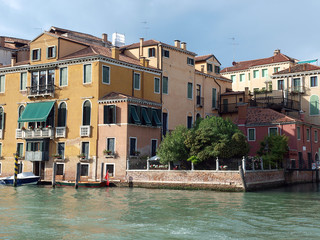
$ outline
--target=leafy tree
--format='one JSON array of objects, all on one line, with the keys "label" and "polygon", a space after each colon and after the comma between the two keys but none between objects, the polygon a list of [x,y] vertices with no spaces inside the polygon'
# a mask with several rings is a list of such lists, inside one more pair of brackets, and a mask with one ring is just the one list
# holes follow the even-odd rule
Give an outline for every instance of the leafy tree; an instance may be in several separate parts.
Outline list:
[{"label": "leafy tree", "polygon": [[171,161],[178,161],[178,160],[182,161],[187,159],[189,154],[189,150],[184,143],[185,141],[188,130],[186,127],[181,125],[182,126],[179,126],[173,131],[165,136],[159,147],[157,151],[157,154],[160,158],[160,163],[165,164]]},{"label": "leafy tree", "polygon": [[189,158],[189,161],[191,161],[195,164],[218,157],[223,158],[240,157],[247,154],[249,150],[249,146],[243,133],[238,129],[236,125],[232,123],[229,119],[225,120],[220,117],[210,117],[204,119],[195,125],[195,127],[189,131],[186,138],[185,143],[188,149],[190,149],[190,156],[194,156],[194,158]]},{"label": "leafy tree", "polygon": [[264,140],[260,143],[260,148],[257,152],[258,156],[262,157],[264,163],[270,164],[273,166],[277,164],[281,165],[282,162],[289,149],[288,146],[288,137],[284,135],[273,135],[269,136],[266,136]]}]

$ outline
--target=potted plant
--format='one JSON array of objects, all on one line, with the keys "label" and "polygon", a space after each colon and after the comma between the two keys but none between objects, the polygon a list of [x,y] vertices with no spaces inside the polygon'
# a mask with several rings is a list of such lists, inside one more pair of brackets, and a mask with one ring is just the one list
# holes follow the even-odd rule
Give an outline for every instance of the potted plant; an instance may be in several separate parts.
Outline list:
[{"label": "potted plant", "polygon": [[62,155],[58,154],[54,154],[51,156],[57,159],[62,159]]},{"label": "potted plant", "polygon": [[106,149],[103,151],[104,155],[111,155],[112,153],[112,151],[107,149]]},{"label": "potted plant", "polygon": [[81,159],[85,159],[86,157],[87,156],[83,153],[81,153],[81,154],[77,156]]},{"label": "potted plant", "polygon": [[25,131],[26,129],[23,125],[21,129],[21,130]]}]

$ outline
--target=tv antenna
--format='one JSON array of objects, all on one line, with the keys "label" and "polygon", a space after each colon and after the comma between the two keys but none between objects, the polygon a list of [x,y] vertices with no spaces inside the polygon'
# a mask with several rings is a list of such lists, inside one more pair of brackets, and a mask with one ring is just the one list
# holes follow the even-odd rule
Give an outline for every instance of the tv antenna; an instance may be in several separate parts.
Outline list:
[{"label": "tv antenna", "polygon": [[145,29],[145,38],[149,37],[148,36],[148,29],[150,29],[148,26],[148,21],[145,20],[145,21],[140,22],[146,26],[142,27]]},{"label": "tv antenna", "polygon": [[232,46],[233,50],[233,62],[235,62],[235,56],[236,52],[235,54],[236,50],[236,45],[240,45],[236,42],[236,38],[234,37],[230,37],[232,38],[228,38],[232,40],[231,46],[232,44],[233,48]]}]

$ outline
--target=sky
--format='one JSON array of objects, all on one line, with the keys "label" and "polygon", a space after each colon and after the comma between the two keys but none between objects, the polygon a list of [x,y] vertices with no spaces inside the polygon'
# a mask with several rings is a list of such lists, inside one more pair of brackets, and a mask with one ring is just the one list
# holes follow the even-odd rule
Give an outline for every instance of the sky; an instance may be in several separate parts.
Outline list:
[{"label": "sky", "polygon": [[320,0],[314,0],[178,0],[50,0],[0,0],[0,36],[8,36],[32,40],[44,31],[53,26],[86,33],[101,37],[102,33],[107,33],[110,41],[112,33],[116,32],[125,34],[126,44],[130,44],[134,42],[139,42],[139,38],[158,40],[168,44],[174,45],[174,40],[180,40],[187,43],[187,50],[194,52],[199,55],[214,54],[221,63],[223,68],[231,65],[233,61],[242,61],[268,57],[272,56],[275,49],[280,49],[282,53],[300,60],[316,59],[320,57],[320,40],[319,22]]}]

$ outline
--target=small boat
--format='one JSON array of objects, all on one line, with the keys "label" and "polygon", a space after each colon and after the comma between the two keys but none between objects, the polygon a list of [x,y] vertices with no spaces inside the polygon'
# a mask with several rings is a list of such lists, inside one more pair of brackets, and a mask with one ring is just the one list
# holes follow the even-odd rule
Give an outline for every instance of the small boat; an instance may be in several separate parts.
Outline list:
[{"label": "small boat", "polygon": [[[82,182],[78,182],[78,187],[93,188],[107,187],[106,186],[106,182],[104,181],[100,182],[96,181],[80,181]],[[74,187],[75,185],[75,181],[57,181],[56,184],[58,186],[70,186]]]},{"label": "small boat", "polygon": [[[35,184],[37,184],[40,178],[40,176],[37,176],[35,175],[31,172],[24,172],[17,175],[17,185]],[[14,176],[12,176],[8,177],[0,178],[0,184],[7,185],[13,185],[14,180]]]}]

